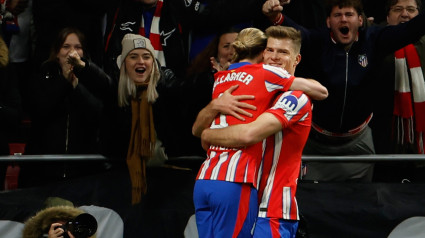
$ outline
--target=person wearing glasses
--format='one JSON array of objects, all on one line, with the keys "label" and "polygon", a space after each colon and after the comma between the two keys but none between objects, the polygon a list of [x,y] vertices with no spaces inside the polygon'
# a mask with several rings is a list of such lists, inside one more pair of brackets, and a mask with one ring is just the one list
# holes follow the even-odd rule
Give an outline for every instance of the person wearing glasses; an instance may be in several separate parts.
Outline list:
[{"label": "person wearing glasses", "polygon": [[419,14],[419,12],[422,2],[418,0],[389,0],[386,7],[387,13],[387,20],[388,24],[393,25],[398,25],[399,23],[403,23],[410,20],[411,19]]}]

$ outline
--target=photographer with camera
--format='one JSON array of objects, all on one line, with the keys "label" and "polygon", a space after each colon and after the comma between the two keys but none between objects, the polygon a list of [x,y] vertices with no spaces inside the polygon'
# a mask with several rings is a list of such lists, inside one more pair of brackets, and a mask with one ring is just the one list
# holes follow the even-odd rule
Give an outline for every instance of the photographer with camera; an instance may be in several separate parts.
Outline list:
[{"label": "photographer with camera", "polygon": [[25,222],[25,226],[23,232],[23,238],[39,238],[43,237],[50,238],[94,238],[97,230],[97,221],[93,216],[80,209],[70,206],[53,206],[45,209],[39,212],[34,216],[30,218]]}]

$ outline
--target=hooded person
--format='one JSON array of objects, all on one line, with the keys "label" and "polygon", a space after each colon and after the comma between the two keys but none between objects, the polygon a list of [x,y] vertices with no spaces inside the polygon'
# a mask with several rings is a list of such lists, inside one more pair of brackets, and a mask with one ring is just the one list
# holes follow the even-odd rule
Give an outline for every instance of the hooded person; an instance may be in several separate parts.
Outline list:
[{"label": "hooded person", "polygon": [[142,193],[145,194],[147,190],[146,175],[146,166],[147,162],[152,156],[156,142],[152,106],[158,97],[158,93],[156,87],[160,78],[160,68],[154,56],[154,50],[149,39],[139,35],[133,34],[127,34],[123,37],[122,44],[122,53],[117,59],[118,66],[120,69],[120,76],[118,86],[118,105],[121,107],[131,106],[132,117],[131,124],[131,135],[126,160],[131,180],[132,188],[132,204],[140,203]]},{"label": "hooded person", "polygon": [[[85,213],[84,211],[74,207],[70,206],[52,206],[54,207],[49,207],[40,211],[34,216],[28,219],[25,223],[22,235],[23,238],[34,238],[47,237],[46,235],[48,234],[52,224],[57,223],[65,223],[74,220],[78,216]],[[96,237],[95,233],[94,235],[86,237],[94,238]]]}]

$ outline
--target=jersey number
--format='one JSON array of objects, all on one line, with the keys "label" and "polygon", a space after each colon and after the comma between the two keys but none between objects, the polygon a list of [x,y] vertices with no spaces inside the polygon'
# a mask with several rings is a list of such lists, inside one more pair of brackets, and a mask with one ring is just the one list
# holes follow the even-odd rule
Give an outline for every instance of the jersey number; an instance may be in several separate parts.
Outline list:
[{"label": "jersey number", "polygon": [[226,115],[224,114],[220,114],[219,118],[215,118],[212,123],[210,128],[212,129],[223,128],[228,126],[228,124],[226,120]]}]

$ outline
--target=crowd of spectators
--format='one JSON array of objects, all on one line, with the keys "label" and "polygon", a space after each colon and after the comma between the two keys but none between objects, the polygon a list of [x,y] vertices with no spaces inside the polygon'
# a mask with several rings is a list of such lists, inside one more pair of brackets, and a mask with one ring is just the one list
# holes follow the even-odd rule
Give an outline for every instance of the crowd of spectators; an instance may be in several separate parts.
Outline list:
[{"label": "crowd of spectators", "polygon": [[[366,20],[360,22],[354,33],[359,34],[360,38],[353,37],[354,45],[353,50],[367,46],[367,53],[378,52],[379,57],[368,57],[369,65],[355,64],[360,67],[359,72],[350,72],[350,77],[357,78],[362,87],[348,91],[353,108],[348,111],[341,128],[335,129],[339,116],[334,104],[342,93],[341,85],[326,84],[324,77],[338,75],[328,67],[331,61],[337,64],[342,62],[327,59],[323,37],[329,38],[327,26],[331,28],[338,44],[337,26],[326,20],[329,14],[324,1],[295,0],[278,11],[284,14],[264,14],[263,4],[268,1],[248,0],[165,0],[65,1],[1,0],[0,19],[0,155],[9,155],[8,143],[26,143],[26,154],[103,154],[113,160],[112,166],[123,166],[127,153],[131,126],[122,127],[118,125],[131,125],[130,109],[118,107],[120,70],[117,62],[122,51],[122,38],[128,33],[139,34],[150,40],[159,66],[161,78],[158,83],[159,99],[156,103],[154,113],[156,124],[157,147],[165,158],[205,156],[200,139],[191,135],[191,128],[198,112],[210,102],[213,85],[213,75],[219,67],[227,65],[231,58],[231,43],[242,26],[250,25],[263,29],[273,24],[289,25],[301,30],[303,34],[302,62],[297,69],[297,75],[316,79],[329,89],[329,99],[315,105],[313,124],[338,133],[354,128],[362,123],[350,123],[360,115],[360,122],[369,121],[369,115],[376,110],[377,117],[372,117],[370,135],[377,146],[373,148],[372,139],[367,141],[372,147],[356,153],[326,152],[335,155],[349,154],[380,153],[400,153],[388,150],[392,145],[390,141],[384,143],[381,137],[390,138],[388,134],[393,128],[391,123],[394,85],[394,79],[386,81],[379,72],[388,73],[386,65],[380,69],[375,62],[404,45],[418,41],[416,35],[424,35],[419,30],[412,33],[401,26],[388,29],[383,22],[394,12],[392,6],[400,2],[414,4],[414,10],[407,7],[398,11],[402,14],[412,15],[411,10],[422,19],[422,1],[408,0],[393,1],[385,8],[386,1],[363,1],[364,9],[359,15],[375,18],[367,22],[375,26],[366,26]],[[385,94],[374,103],[365,101],[365,94],[372,95],[377,86],[367,80],[373,77]],[[196,36],[212,36],[205,42],[193,42]],[[329,148],[328,142],[336,146],[334,138],[326,138],[324,147]],[[370,38],[373,32],[385,33],[383,38]],[[425,29],[423,19],[411,24]],[[24,132],[21,125],[25,121],[31,125]],[[414,148],[401,153],[416,153],[421,152]],[[200,52],[193,60],[190,56],[191,52]],[[372,173],[367,172],[367,181],[371,181]],[[4,172],[5,167],[0,167],[0,177]],[[400,35],[400,31],[406,30],[406,34]],[[310,180],[324,179],[319,176]],[[365,170],[374,170],[370,165]],[[327,63],[316,63],[324,59]],[[418,48],[418,52],[423,52],[423,48]],[[321,41],[324,47],[317,46]],[[412,143],[415,148],[416,139]]]}]

